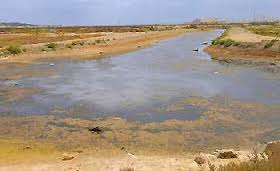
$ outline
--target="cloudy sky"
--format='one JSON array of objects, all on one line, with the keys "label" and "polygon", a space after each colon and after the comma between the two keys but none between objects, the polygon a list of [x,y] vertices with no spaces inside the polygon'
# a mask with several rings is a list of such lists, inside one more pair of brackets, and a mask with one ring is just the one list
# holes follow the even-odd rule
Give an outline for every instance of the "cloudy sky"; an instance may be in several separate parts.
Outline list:
[{"label": "cloudy sky", "polygon": [[251,19],[255,14],[258,15],[276,17],[280,17],[280,0],[0,0],[0,21],[16,21],[37,24],[52,24],[75,25],[105,25],[128,24],[140,24],[163,23],[180,23],[193,20],[194,18],[205,17],[214,17],[236,19],[246,18]]}]

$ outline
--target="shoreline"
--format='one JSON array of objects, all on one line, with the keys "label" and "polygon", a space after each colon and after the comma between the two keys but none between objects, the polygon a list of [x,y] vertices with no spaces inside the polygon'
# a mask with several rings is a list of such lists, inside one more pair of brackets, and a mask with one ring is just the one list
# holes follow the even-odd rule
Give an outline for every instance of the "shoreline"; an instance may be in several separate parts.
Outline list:
[{"label": "shoreline", "polygon": [[[49,60],[70,59],[79,60],[87,60],[100,59],[106,57],[115,55],[128,53],[139,49],[148,47],[160,41],[190,33],[203,31],[198,29],[176,29],[178,30],[164,31],[156,31],[144,33],[129,33],[127,37],[124,35],[128,33],[123,33],[124,37],[114,40],[107,44],[96,45],[92,46],[86,46],[78,48],[72,49],[68,49],[66,48],[53,51],[45,52],[41,51],[29,52],[17,55],[12,55],[5,57],[0,58],[0,64],[7,63],[35,63],[39,61],[44,59]],[[114,37],[114,34],[119,34],[117,33],[110,34],[110,38]]]},{"label": "shoreline", "polygon": [[[0,170],[26,171],[33,170],[51,171],[53,170],[62,171],[66,170],[93,171],[91,170],[106,171],[108,170],[117,171],[127,168],[132,168],[136,170],[161,170],[165,171],[182,169],[196,171],[203,170],[208,168],[208,162],[218,167],[233,162],[238,163],[250,160],[248,156],[254,152],[248,148],[241,148],[229,149],[225,148],[208,150],[190,151],[191,148],[183,151],[178,148],[177,150],[173,149],[166,149],[159,146],[156,149],[155,147],[139,148],[135,141],[135,147],[130,147],[115,145],[108,143],[104,145],[96,143],[95,140],[100,141],[107,133],[105,132],[99,135],[88,133],[88,137],[92,136],[92,142],[89,142],[88,147],[77,146],[73,148],[69,147],[57,148],[55,143],[51,143],[51,141],[37,140],[33,140],[26,138],[15,139],[11,137],[5,137],[5,139],[0,139],[0,152],[4,155],[0,157]],[[218,154],[223,151],[232,151],[238,155],[238,158],[226,158],[228,159],[219,158]],[[71,122],[76,125],[87,125],[86,123],[90,121],[75,119],[66,119],[64,121]],[[30,117],[23,117],[26,122],[28,122],[28,118],[32,118],[36,119],[43,118],[50,120],[59,120],[57,124],[62,123],[62,120],[49,117],[42,117],[32,116]],[[127,122],[120,118],[111,118],[112,121],[117,122]],[[207,162],[199,165],[196,159],[201,158]],[[85,137],[83,136],[79,141],[84,144]],[[104,122],[102,118],[95,121]],[[37,120],[39,124],[43,121],[41,120]],[[72,134],[76,134],[76,132],[72,132],[69,136]]]},{"label": "shoreline", "polygon": [[210,55],[212,59],[223,63],[243,65],[248,65],[257,67],[266,71],[275,72],[280,72],[280,43],[279,38],[270,36],[263,36],[252,32],[245,28],[237,27],[232,27],[227,30],[219,37],[214,40],[211,45],[203,50]]},{"label": "shoreline", "polygon": [[268,51],[264,51],[251,49],[251,50],[240,48],[230,48],[216,47],[212,45],[211,45],[204,49],[204,51],[210,55],[212,59],[220,62],[223,63],[242,65],[248,65],[260,68],[266,71],[275,72],[280,72],[280,53],[278,52]]}]

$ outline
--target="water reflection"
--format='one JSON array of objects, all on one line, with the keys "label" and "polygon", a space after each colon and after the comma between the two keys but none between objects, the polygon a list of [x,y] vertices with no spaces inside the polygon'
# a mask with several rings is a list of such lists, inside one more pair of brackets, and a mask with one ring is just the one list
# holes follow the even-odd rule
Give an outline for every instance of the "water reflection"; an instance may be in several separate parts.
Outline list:
[{"label": "water reflection", "polygon": [[[46,91],[26,100],[21,101],[14,105],[13,111],[18,113],[39,114],[46,114],[57,108],[74,108],[77,106],[86,104],[88,108],[78,111],[75,115],[78,117],[94,117],[102,115],[118,115],[130,118],[142,116],[142,120],[161,120],[173,118],[182,119],[193,119],[200,116],[199,109],[189,110],[178,117],[173,113],[163,113],[152,118],[148,115],[156,109],[166,105],[175,103],[183,98],[194,96],[200,96],[206,98],[217,96],[227,96],[247,101],[254,101],[267,104],[280,104],[280,83],[279,74],[267,73],[250,68],[246,66],[223,65],[211,60],[210,56],[205,53],[201,50],[198,52],[191,51],[196,47],[203,48],[201,43],[206,41],[209,42],[221,33],[219,29],[218,31],[197,33],[172,39],[159,44],[151,48],[145,49],[117,57],[103,59],[94,61],[78,62],[73,62],[69,61],[56,64],[56,69],[62,74],[46,78],[27,78],[19,81],[22,86],[31,87],[39,87]],[[274,93],[269,93],[272,89]]]}]

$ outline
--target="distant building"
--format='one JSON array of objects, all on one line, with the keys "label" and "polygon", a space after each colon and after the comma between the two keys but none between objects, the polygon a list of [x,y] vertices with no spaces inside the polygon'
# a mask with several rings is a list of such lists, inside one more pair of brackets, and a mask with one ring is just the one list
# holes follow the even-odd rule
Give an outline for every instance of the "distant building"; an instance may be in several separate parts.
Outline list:
[{"label": "distant building", "polygon": [[193,19],[192,24],[218,24],[223,22],[216,18],[199,18],[194,20]]}]

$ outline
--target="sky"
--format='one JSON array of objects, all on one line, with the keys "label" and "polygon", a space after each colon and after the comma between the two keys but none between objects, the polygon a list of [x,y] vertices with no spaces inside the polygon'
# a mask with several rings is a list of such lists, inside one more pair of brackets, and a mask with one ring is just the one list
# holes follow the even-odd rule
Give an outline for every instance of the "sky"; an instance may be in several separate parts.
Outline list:
[{"label": "sky", "polygon": [[280,17],[280,0],[0,0],[0,21],[13,22],[23,22],[35,24],[56,25],[113,25],[144,24],[156,24],[179,23],[189,22],[196,18],[215,17],[229,19],[242,19],[244,18],[251,19],[255,16],[259,16]]}]

